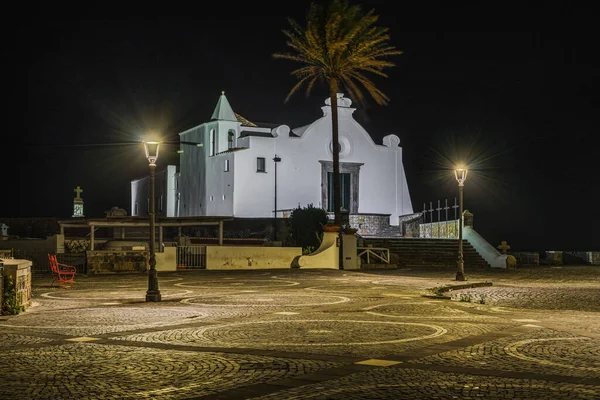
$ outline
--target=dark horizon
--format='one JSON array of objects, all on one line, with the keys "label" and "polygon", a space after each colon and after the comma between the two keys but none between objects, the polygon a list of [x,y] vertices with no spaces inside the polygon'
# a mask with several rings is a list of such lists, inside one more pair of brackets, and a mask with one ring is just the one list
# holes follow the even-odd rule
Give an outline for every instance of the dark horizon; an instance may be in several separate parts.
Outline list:
[{"label": "dark horizon", "polygon": [[[382,2],[362,2],[364,9],[374,7],[382,25],[390,29],[391,41],[403,54],[396,57],[386,79],[374,79],[378,87],[391,98],[389,105],[358,108],[354,116],[378,144],[387,133],[399,135],[414,212],[422,211],[423,203],[452,202],[458,194],[451,164],[464,161],[470,168],[464,192],[465,208],[474,214],[475,229],[495,246],[505,239],[514,250],[600,251],[598,188],[597,136],[598,128],[598,57],[591,33],[557,28],[535,32],[402,32],[404,19],[396,16],[393,5]],[[311,123],[322,115],[320,108],[327,95],[323,85],[316,87],[311,97],[297,92],[288,104],[282,101],[296,81],[289,74],[296,65],[272,58],[272,53],[286,51],[284,30],[289,15],[301,23],[308,3],[298,3],[280,11],[280,16],[256,16],[157,17],[61,19],[36,15],[18,28],[21,35],[14,57],[18,76],[27,82],[27,88],[14,95],[20,107],[16,118],[25,125],[15,136],[5,164],[17,167],[12,186],[17,191],[3,201],[0,217],[71,217],[75,186],[82,186],[86,217],[101,217],[114,205],[130,211],[130,181],[149,174],[141,145],[143,131],[160,130],[168,141],[177,141],[177,132],[208,121],[220,94],[224,90],[233,110],[249,120],[288,124],[293,128]],[[166,146],[158,161],[158,169],[177,164],[177,145]],[[465,8],[434,6],[437,17],[459,15]],[[572,7],[571,19],[586,10]]]}]

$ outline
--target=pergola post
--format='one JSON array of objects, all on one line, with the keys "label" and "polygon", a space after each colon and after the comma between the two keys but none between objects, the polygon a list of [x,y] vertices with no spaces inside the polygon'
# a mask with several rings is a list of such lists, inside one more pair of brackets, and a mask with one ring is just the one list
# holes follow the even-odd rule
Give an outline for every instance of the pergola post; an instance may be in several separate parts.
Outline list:
[{"label": "pergola post", "polygon": [[223,221],[219,221],[219,246],[222,246],[223,244]]},{"label": "pergola post", "polygon": [[158,242],[159,248],[159,252],[160,252],[164,251],[162,250],[163,246],[162,247],[163,241],[163,226],[161,225],[159,225],[159,244]]},{"label": "pergola post", "polygon": [[90,234],[90,242],[91,240],[90,246],[90,250],[94,251],[95,233],[94,225],[90,224],[91,231]]}]

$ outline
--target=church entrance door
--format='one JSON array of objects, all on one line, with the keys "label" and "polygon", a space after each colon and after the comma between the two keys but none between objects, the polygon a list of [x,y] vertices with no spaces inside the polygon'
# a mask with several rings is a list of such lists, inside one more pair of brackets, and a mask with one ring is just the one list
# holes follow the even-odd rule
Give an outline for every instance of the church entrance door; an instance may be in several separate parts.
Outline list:
[{"label": "church entrance door", "polygon": [[[341,207],[351,213],[358,213],[359,200],[359,179],[360,167],[363,163],[340,162],[340,183]],[[322,180],[321,184],[322,190],[322,204],[329,212],[333,212],[334,208],[333,203],[333,166],[331,161],[319,161],[322,166]]]}]

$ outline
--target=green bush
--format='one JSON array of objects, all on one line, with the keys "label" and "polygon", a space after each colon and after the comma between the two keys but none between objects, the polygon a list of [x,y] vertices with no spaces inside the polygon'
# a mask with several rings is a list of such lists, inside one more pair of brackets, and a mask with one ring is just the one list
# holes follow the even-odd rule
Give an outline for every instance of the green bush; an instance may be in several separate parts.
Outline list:
[{"label": "green bush", "polygon": [[327,224],[328,220],[328,214],[325,209],[313,207],[312,203],[303,208],[299,207],[292,211],[287,221],[289,229],[288,243],[293,246],[303,247],[303,254],[308,251],[316,249],[320,246],[322,240],[323,230],[323,225]]},{"label": "green bush", "polygon": [[4,290],[2,302],[2,306],[1,315],[15,315],[20,313],[23,308],[19,305],[17,301],[15,285],[13,279],[9,276],[5,276],[4,283]]}]

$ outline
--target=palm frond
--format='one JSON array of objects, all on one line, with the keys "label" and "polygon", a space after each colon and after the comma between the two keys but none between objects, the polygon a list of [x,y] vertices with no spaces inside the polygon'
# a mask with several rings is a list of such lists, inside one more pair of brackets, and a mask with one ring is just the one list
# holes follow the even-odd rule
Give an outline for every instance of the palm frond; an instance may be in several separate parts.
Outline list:
[{"label": "palm frond", "polygon": [[311,3],[306,15],[306,26],[302,26],[292,19],[288,19],[290,27],[282,32],[288,39],[286,43],[290,51],[286,53],[274,53],[273,57],[292,61],[305,65],[292,71],[292,75],[299,79],[286,98],[286,101],[306,83],[307,96],[319,80],[334,81],[347,90],[349,95],[359,103],[365,103],[364,90],[379,104],[387,104],[389,99],[365,74],[369,74],[384,78],[388,77],[385,70],[396,65],[388,58],[404,53],[389,43],[391,39],[388,28],[376,25],[380,17],[372,10],[364,12],[360,5],[350,5],[347,0],[332,0],[327,4],[316,2]]}]

